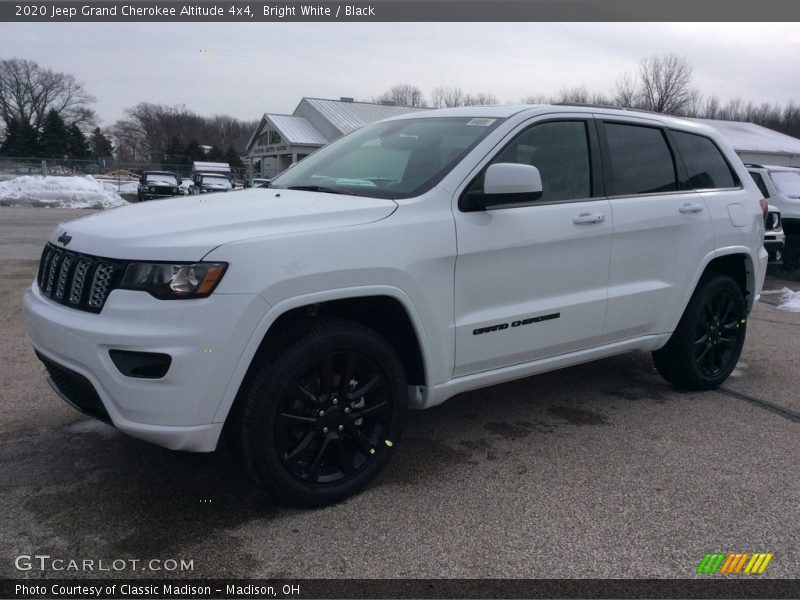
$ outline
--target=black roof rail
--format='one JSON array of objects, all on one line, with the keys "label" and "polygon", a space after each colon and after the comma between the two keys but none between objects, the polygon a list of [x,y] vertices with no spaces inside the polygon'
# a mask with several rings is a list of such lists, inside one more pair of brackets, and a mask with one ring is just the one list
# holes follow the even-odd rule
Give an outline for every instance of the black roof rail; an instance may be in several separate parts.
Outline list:
[{"label": "black roof rail", "polygon": [[564,102],[559,102],[557,103],[552,103],[553,106],[566,106],[590,108],[610,109],[617,110],[634,112],[650,114],[665,117],[675,117],[675,115],[670,115],[649,110],[610,104],[592,103]]}]

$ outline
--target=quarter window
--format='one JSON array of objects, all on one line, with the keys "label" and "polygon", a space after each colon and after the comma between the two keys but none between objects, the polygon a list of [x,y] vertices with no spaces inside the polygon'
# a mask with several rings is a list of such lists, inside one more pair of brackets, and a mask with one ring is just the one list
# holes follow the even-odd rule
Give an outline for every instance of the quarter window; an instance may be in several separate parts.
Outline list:
[{"label": "quarter window", "polygon": [[736,187],[737,183],[727,162],[714,142],[708,138],[699,135],[678,131],[671,131],[687,171],[688,178],[683,184],[684,189],[707,189]]},{"label": "quarter window", "polygon": [[760,173],[754,172],[749,172],[760,191],[763,195],[765,199],[770,197],[769,192],[763,178]]},{"label": "quarter window", "polygon": [[676,173],[673,157],[662,131],[657,128],[615,123],[605,123],[605,129],[613,172],[614,195],[631,195],[674,191],[678,189]]},{"label": "quarter window", "polygon": [[[543,192],[539,202],[560,201],[587,198],[592,197],[591,178],[591,168],[587,130],[585,121],[557,121],[538,124],[524,131],[513,140],[493,159],[492,163],[512,163],[527,164],[537,167],[541,176]],[[482,189],[482,178],[473,186],[473,190]]]}]

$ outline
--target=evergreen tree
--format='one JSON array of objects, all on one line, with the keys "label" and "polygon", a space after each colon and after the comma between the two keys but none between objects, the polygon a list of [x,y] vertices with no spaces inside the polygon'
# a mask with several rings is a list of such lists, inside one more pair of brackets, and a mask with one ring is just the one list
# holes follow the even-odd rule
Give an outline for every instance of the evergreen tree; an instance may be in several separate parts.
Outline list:
[{"label": "evergreen tree", "polygon": [[200,161],[205,160],[206,156],[200,147],[196,139],[192,139],[187,145],[184,151],[184,155],[186,158],[187,162]]},{"label": "evergreen tree", "polygon": [[5,156],[14,156],[14,146],[16,145],[19,138],[19,122],[15,119],[10,121],[6,127],[6,129],[2,144],[0,144],[0,155]]},{"label": "evergreen tree", "polygon": [[185,164],[192,161],[187,161],[185,153],[186,149],[181,143],[177,136],[173,136],[165,150],[163,162],[166,164],[176,165]]},{"label": "evergreen tree", "polygon": [[102,132],[98,126],[93,131],[89,140],[89,149],[91,157],[95,159],[98,159],[102,157],[109,157],[113,155],[114,148],[111,142]]},{"label": "evergreen tree", "polygon": [[215,162],[223,162],[225,159],[225,154],[218,146],[213,146],[208,153],[208,160]]},{"label": "evergreen tree", "polygon": [[61,116],[55,109],[51,109],[46,115],[43,124],[43,128],[40,138],[40,142],[42,157],[47,158],[59,158],[63,157],[69,153],[70,136],[68,133],[67,128]]},{"label": "evergreen tree", "polygon": [[77,124],[72,124],[67,129],[67,155],[73,159],[86,159],[90,157],[90,152],[87,139]]},{"label": "evergreen tree", "polygon": [[4,156],[19,157],[24,158],[41,156],[38,133],[34,127],[27,122],[23,121],[12,120],[8,124],[3,142],[0,146],[0,153]]},{"label": "evergreen tree", "polygon": [[224,159],[225,162],[229,163],[232,168],[238,169],[242,169],[244,166],[242,162],[241,158],[238,152],[231,146],[229,146],[225,154]]}]

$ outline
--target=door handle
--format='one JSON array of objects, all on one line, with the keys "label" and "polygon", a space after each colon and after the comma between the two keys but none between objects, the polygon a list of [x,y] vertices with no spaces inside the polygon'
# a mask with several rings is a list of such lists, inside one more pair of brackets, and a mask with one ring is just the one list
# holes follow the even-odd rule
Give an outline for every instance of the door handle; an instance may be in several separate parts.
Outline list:
[{"label": "door handle", "polygon": [[581,213],[580,215],[572,219],[574,224],[595,224],[604,222],[606,218],[604,214]]},{"label": "door handle", "polygon": [[685,214],[690,214],[702,212],[704,208],[701,204],[691,204],[687,203],[679,208],[679,212]]}]

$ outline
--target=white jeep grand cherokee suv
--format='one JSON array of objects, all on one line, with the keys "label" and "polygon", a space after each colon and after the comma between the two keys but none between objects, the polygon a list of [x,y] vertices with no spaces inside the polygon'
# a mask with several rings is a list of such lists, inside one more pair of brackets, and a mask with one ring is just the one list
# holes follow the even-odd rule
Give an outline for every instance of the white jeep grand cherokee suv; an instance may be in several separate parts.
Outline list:
[{"label": "white jeep grand cherokee suv", "polygon": [[23,299],[27,333],[58,394],[69,403],[131,435],[175,450],[214,451],[223,432],[254,477],[285,500],[311,506],[337,501],[363,488],[387,463],[400,437],[406,408],[429,408],[461,392],[633,350],[652,351],[656,367],[666,379],[683,388],[710,389],[724,382],[736,364],[745,338],[746,318],[761,289],[768,257],[763,247],[765,202],[738,157],[712,128],[636,111],[569,106],[500,106],[430,111],[380,122],[344,136],[273,180],[271,187],[117,208],[64,223],[55,230],[43,253],[38,277]]}]

